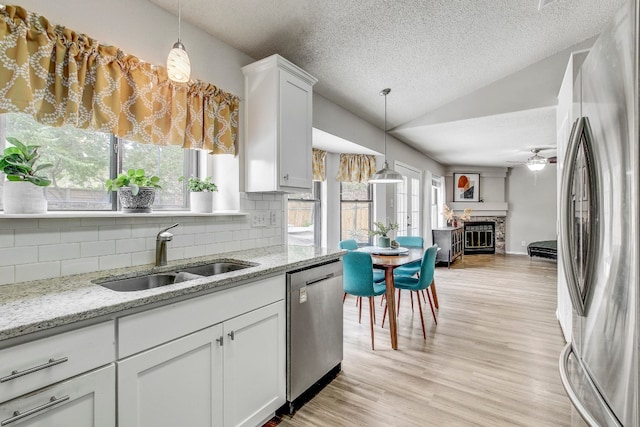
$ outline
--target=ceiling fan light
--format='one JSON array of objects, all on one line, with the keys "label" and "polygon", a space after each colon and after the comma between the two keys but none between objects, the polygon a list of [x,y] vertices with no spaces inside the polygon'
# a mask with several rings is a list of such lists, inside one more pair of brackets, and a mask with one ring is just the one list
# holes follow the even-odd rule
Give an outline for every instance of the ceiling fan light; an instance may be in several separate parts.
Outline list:
[{"label": "ceiling fan light", "polygon": [[526,165],[531,171],[538,171],[543,170],[547,162],[545,158],[538,157],[537,159],[533,158],[529,159]]},{"label": "ceiling fan light", "polygon": [[190,60],[185,48],[183,44],[179,41],[173,45],[167,59],[167,70],[168,76],[172,81],[184,83],[189,81],[191,71]]}]

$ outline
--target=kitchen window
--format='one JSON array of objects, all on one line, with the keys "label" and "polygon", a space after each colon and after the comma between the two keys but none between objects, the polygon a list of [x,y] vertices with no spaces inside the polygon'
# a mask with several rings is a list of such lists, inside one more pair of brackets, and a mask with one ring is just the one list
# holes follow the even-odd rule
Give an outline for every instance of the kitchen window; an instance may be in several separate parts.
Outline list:
[{"label": "kitchen window", "polygon": [[320,246],[321,240],[321,216],[320,181],[313,181],[312,193],[297,193],[288,195],[287,223],[288,235],[288,244],[296,245],[315,246]]},{"label": "kitchen window", "polygon": [[373,198],[372,186],[366,183],[348,182],[342,182],[340,189],[341,221],[341,240],[348,239],[354,239],[360,244],[366,245],[371,243],[371,238],[368,233],[372,226]]},{"label": "kitchen window", "polygon": [[14,137],[27,145],[40,145],[41,163],[51,163],[55,166],[43,172],[52,179],[52,184],[45,189],[49,210],[72,210],[101,211],[117,210],[116,192],[109,194],[104,187],[105,180],[131,168],[143,168],[147,174],[160,176],[162,189],[158,190],[153,207],[157,210],[182,210],[188,208],[188,196],[185,183],[177,181],[180,176],[197,175],[198,155],[197,150],[185,150],[178,146],[162,146],[142,144],[117,138],[111,134],[76,128],[72,126],[54,127],[41,124],[25,114],[10,113],[0,115],[0,149],[5,150],[7,136]]}]

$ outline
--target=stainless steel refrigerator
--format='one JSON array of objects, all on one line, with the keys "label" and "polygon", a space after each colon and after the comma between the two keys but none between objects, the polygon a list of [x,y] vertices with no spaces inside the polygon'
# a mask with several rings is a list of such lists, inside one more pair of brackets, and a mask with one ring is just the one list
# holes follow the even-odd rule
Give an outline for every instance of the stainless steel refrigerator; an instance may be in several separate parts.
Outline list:
[{"label": "stainless steel refrigerator", "polygon": [[567,283],[573,307],[573,336],[560,357],[560,374],[565,388],[575,408],[587,424],[594,426],[639,426],[638,293],[639,239],[638,235],[639,191],[638,66],[638,16],[639,0],[628,0],[597,40],[581,67],[574,90],[579,95],[576,101],[581,116],[574,123],[563,167],[560,206],[560,245]]}]

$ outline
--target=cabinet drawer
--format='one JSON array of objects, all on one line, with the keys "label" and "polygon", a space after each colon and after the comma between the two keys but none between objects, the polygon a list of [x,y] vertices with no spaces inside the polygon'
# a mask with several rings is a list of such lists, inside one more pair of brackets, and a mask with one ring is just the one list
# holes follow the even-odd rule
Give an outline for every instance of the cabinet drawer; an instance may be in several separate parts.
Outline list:
[{"label": "cabinet drawer", "polygon": [[118,319],[118,360],[123,358],[183,336],[277,301],[284,299],[286,282],[283,274],[225,290],[128,316]]},{"label": "cabinet drawer", "polygon": [[0,350],[0,403],[32,391],[109,363],[115,361],[114,323],[110,321],[104,323],[68,332]]},{"label": "cabinet drawer", "polygon": [[105,367],[43,389],[35,393],[0,404],[0,422],[2,426],[27,426],[31,427],[74,426],[115,427],[115,365]]}]

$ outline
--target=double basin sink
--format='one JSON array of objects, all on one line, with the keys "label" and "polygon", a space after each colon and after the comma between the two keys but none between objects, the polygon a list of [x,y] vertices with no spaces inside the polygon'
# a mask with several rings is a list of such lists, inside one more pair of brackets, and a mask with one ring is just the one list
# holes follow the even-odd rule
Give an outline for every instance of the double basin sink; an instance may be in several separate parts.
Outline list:
[{"label": "double basin sink", "polygon": [[206,264],[176,269],[177,271],[173,272],[149,274],[135,277],[115,280],[101,279],[94,281],[94,283],[112,290],[122,292],[126,292],[151,289],[198,278],[207,277],[256,266],[257,264],[233,260],[229,261],[218,261]]}]

